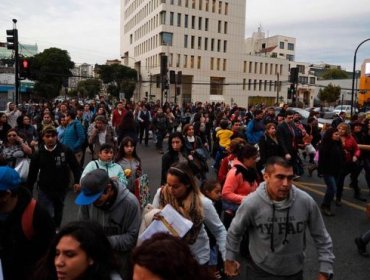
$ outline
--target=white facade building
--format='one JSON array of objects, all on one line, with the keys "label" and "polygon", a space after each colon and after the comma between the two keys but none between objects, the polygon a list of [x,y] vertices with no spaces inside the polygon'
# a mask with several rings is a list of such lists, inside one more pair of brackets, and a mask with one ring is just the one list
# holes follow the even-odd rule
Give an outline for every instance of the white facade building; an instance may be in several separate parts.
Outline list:
[{"label": "white facade building", "polygon": [[[174,101],[176,96],[177,102],[202,101],[224,101],[228,103],[236,103],[241,106],[263,102],[269,104],[274,104],[279,96],[279,101],[286,100],[289,74],[289,62],[287,58],[292,52],[288,48],[288,43],[295,43],[295,39],[283,36],[275,36],[264,44],[268,44],[283,41],[286,52],[279,51],[275,57],[247,52],[248,43],[245,39],[245,12],[246,0],[221,1],[211,0],[121,0],[121,58],[124,65],[134,68],[139,71],[139,84],[135,99],[141,99],[145,97]],[[170,85],[166,95],[161,96],[160,79],[160,58],[163,54],[168,56],[168,69],[177,72],[182,71],[182,85],[177,85],[181,94],[177,97],[175,85]]]},{"label": "white facade building", "polygon": [[76,89],[79,81],[85,80],[89,78],[93,78],[94,76],[94,66],[86,63],[81,63],[83,64],[76,65],[71,71],[73,75],[73,77],[69,77],[68,82],[68,87],[72,89]]}]

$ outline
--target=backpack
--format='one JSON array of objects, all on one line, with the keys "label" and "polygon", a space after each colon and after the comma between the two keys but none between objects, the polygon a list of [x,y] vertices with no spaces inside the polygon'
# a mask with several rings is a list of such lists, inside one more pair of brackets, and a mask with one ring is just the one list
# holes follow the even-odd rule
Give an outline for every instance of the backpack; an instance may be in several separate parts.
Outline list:
[{"label": "backpack", "polygon": [[36,206],[37,203],[35,199],[33,198],[32,198],[25,209],[22,215],[21,222],[22,230],[27,240],[32,240],[35,234],[35,231],[33,225],[33,221],[34,213]]}]

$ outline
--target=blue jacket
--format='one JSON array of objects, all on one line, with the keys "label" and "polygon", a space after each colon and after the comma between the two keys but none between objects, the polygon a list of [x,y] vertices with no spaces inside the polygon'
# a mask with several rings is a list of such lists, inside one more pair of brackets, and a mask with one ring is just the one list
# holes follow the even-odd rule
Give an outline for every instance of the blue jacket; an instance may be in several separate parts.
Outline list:
[{"label": "blue jacket", "polygon": [[249,143],[253,145],[258,143],[261,138],[263,137],[265,130],[263,120],[257,120],[253,119],[248,123],[246,131],[246,136]]},{"label": "blue jacket", "polygon": [[62,144],[66,145],[68,147],[75,153],[81,151],[82,151],[83,147],[84,147],[86,138],[84,129],[81,123],[77,120],[73,120],[72,122],[68,124],[64,131],[64,132],[62,140]]}]

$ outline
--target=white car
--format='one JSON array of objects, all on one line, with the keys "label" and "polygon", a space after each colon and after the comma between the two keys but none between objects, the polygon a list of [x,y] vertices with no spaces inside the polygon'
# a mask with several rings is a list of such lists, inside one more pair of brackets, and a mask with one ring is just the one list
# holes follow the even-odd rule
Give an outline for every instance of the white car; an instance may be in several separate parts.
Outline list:
[{"label": "white car", "polygon": [[[351,113],[351,105],[339,105],[334,108],[333,112],[338,115],[341,112],[345,112],[348,117]],[[358,113],[358,109],[354,107],[353,106],[353,111],[354,113]]]}]

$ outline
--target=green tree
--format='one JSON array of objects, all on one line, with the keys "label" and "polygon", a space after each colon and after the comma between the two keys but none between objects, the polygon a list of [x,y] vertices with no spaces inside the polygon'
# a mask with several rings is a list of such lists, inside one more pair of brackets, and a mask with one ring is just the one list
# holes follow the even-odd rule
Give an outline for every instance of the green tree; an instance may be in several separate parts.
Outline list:
[{"label": "green tree", "polygon": [[340,69],[334,68],[330,69],[328,69],[324,71],[322,75],[322,79],[328,80],[335,79],[346,79],[350,78],[347,73],[346,71]]},{"label": "green tree", "polygon": [[334,86],[330,83],[328,86],[323,89],[320,89],[318,94],[318,98],[323,102],[332,103],[339,99],[341,91],[341,87],[339,86]]},{"label": "green tree", "polygon": [[101,80],[93,78],[94,79],[89,79],[80,81],[77,86],[77,90],[80,94],[81,96],[86,97],[93,98],[97,95],[99,94],[102,85]]},{"label": "green tree", "polygon": [[[103,82],[111,85],[108,88],[108,92],[117,98],[120,92],[125,92],[125,99],[130,99],[133,95],[134,91],[136,87],[137,79],[137,72],[136,70],[126,66],[118,64],[111,65],[98,65],[98,72]],[[113,84],[116,88],[112,87]]]},{"label": "green tree", "polygon": [[74,62],[72,62],[70,57],[67,51],[56,48],[49,48],[38,54],[30,58],[30,65],[31,79],[36,81],[34,88],[34,91],[43,97],[50,98],[58,96],[63,84],[72,74],[70,70],[74,67]]}]

